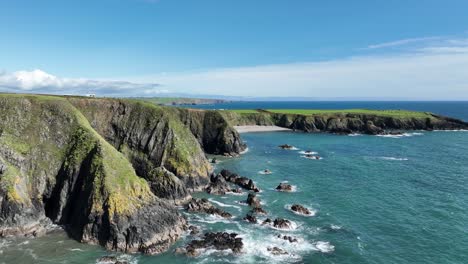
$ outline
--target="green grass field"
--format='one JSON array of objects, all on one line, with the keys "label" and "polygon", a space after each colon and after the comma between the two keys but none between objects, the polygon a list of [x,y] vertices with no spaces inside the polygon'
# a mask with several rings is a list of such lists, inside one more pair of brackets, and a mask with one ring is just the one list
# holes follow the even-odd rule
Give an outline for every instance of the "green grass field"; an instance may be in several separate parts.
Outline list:
[{"label": "green grass field", "polygon": [[[269,109],[265,112],[285,114],[308,115],[325,115],[348,114],[355,114],[372,115],[393,117],[404,118],[431,118],[431,113],[402,110],[379,110],[357,109],[333,110],[304,109]],[[259,111],[255,110],[229,110],[241,114],[248,114],[259,113]]]}]

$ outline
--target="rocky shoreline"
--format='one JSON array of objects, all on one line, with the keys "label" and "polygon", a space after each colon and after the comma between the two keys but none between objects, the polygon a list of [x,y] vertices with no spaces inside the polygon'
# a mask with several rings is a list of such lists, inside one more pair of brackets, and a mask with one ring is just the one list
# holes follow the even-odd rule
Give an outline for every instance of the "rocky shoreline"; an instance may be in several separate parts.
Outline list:
[{"label": "rocky shoreline", "polygon": [[[259,216],[269,216],[262,206],[259,194],[261,190],[253,180],[226,170],[213,174],[213,168],[206,154],[237,156],[247,148],[233,125],[244,122],[256,125],[274,125],[307,132],[314,132],[383,134],[408,129],[468,129],[468,124],[459,120],[436,116],[425,120],[415,119],[401,120],[371,116],[354,115],[323,117],[311,117],[274,114],[250,118],[228,117],[221,111],[209,111],[158,106],[133,100],[27,95],[0,95],[0,206],[0,237],[45,235],[50,227],[62,227],[70,237],[81,242],[99,245],[109,250],[134,253],[157,254],[165,251],[186,233],[197,234],[177,207],[182,204],[188,212],[208,214],[225,219],[233,219],[280,229],[291,229],[295,224],[287,219],[270,217],[263,221]],[[234,216],[203,199],[192,199],[192,192],[203,191],[213,195],[237,194],[245,197],[241,202],[250,207],[248,215]],[[204,247],[229,248],[235,253],[242,252],[241,237],[222,234],[211,234],[194,243],[187,251],[192,256]],[[314,213],[302,205],[292,205],[290,211],[310,217]],[[281,183],[276,190],[287,193],[295,190],[293,185]],[[283,254],[283,250],[271,247],[272,254]],[[294,146],[282,145],[283,150],[292,150]],[[222,244],[215,243],[220,237],[224,239]]]}]

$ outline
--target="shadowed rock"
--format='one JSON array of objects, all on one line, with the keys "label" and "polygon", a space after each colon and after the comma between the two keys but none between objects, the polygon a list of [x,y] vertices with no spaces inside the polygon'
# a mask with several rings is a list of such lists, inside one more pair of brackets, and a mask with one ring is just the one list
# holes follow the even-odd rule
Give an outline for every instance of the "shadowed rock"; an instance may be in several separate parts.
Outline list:
[{"label": "shadowed rock", "polygon": [[288,192],[294,191],[293,190],[293,189],[292,185],[285,183],[280,183],[276,188],[277,191]]},{"label": "shadowed rock", "polygon": [[245,220],[250,223],[257,223],[257,219],[254,215],[250,214],[247,214],[245,218],[244,216],[244,220]]},{"label": "shadowed rock", "polygon": [[291,206],[291,210],[299,214],[306,215],[310,215],[312,214],[311,211],[307,208],[303,206],[298,204],[295,204]]},{"label": "shadowed rock", "polygon": [[244,189],[256,192],[260,192],[260,189],[256,186],[252,180],[246,177],[242,177],[235,173],[230,172],[229,170],[223,169],[220,173],[221,176],[227,181],[235,184],[239,186]]},{"label": "shadowed rock", "polygon": [[289,241],[290,243],[294,243],[299,241],[295,238],[290,236],[284,235],[278,235],[277,237],[284,240]]},{"label": "shadowed rock", "polygon": [[276,247],[268,247],[267,249],[271,254],[276,255],[286,255],[289,253],[283,249]]},{"label": "shadowed rock", "polygon": [[273,223],[273,227],[280,229],[290,229],[292,227],[292,223],[288,220],[286,219],[279,218],[275,219]]}]

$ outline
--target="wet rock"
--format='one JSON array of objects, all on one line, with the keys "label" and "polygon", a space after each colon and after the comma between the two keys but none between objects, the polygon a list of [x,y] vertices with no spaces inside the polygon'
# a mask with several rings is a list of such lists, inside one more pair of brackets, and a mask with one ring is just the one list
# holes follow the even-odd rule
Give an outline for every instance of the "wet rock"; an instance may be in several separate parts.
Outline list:
[{"label": "wet rock", "polygon": [[258,207],[256,207],[252,209],[251,212],[253,214],[265,215],[267,214],[266,210],[262,209],[264,208]]},{"label": "wet rock", "polygon": [[192,225],[190,226],[189,226],[188,230],[190,231],[190,235],[195,235],[199,233],[200,231],[199,227]]},{"label": "wet rock", "polygon": [[280,145],[279,148],[287,150],[291,150],[294,149],[294,146],[287,144],[282,144],[284,145]]},{"label": "wet rock", "polygon": [[218,162],[217,158],[213,158],[211,161],[212,164],[217,164]]},{"label": "wet rock", "polygon": [[304,215],[310,215],[312,214],[310,210],[307,208],[303,206],[298,204],[295,204],[291,206],[291,210],[297,213]]},{"label": "wet rock", "polygon": [[206,192],[210,194],[221,195],[223,195],[230,191],[231,191],[231,189],[229,185],[226,181],[222,176],[218,174],[219,175],[212,174],[210,178],[210,183],[208,187],[206,188]]},{"label": "wet rock", "polygon": [[290,243],[294,243],[299,241],[295,238],[290,236],[282,235],[278,235],[277,237],[284,240],[289,241]]},{"label": "wet rock", "polygon": [[244,216],[244,220],[245,220],[250,223],[257,223],[257,219],[254,215],[250,214],[247,214],[245,218]]},{"label": "wet rock", "polygon": [[280,248],[276,247],[270,247],[266,249],[272,254],[275,255],[287,255],[288,253],[288,252]]},{"label": "wet rock", "polygon": [[227,181],[235,184],[239,186],[244,189],[256,192],[260,192],[260,189],[256,186],[252,180],[246,177],[242,177],[235,173],[233,173],[225,169],[223,169],[220,173],[223,178]]},{"label": "wet rock", "polygon": [[280,229],[290,229],[292,225],[292,224],[289,220],[280,218],[276,218],[273,223],[273,227]]},{"label": "wet rock", "polygon": [[186,250],[185,254],[188,256],[193,257],[200,255],[199,249],[204,249],[227,250],[231,250],[232,252],[237,254],[241,252],[243,248],[242,238],[238,238],[236,233],[219,232],[213,233],[209,232],[204,235],[203,239],[199,240],[193,240],[186,246],[185,250]]},{"label": "wet rock", "polygon": [[118,258],[114,256],[103,256],[97,260],[97,263],[104,264],[129,264],[127,263],[129,262],[125,261],[118,260]]},{"label": "wet rock", "polygon": [[271,224],[272,222],[273,221],[269,218],[265,219],[262,223],[262,225]]},{"label": "wet rock", "polygon": [[276,188],[277,191],[287,192],[291,192],[293,189],[292,185],[285,183],[280,183]]},{"label": "wet rock", "polygon": [[261,207],[261,203],[259,198],[253,193],[249,193],[246,202],[247,204],[252,207],[257,208]]},{"label": "wet rock", "polygon": [[217,215],[224,218],[231,218],[232,216],[231,214],[220,209],[211,204],[208,200],[204,198],[202,199],[193,198],[190,202],[185,205],[185,209],[190,212],[193,212],[204,213],[212,215]]}]

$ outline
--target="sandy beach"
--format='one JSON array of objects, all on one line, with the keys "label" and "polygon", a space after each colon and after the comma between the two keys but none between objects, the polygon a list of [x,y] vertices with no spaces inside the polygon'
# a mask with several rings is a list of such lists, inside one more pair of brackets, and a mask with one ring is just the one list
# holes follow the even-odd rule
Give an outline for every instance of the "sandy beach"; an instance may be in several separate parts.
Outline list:
[{"label": "sandy beach", "polygon": [[283,131],[291,131],[291,129],[281,127],[277,126],[260,126],[253,125],[249,126],[234,126],[234,127],[239,133],[256,132],[264,132]]}]

